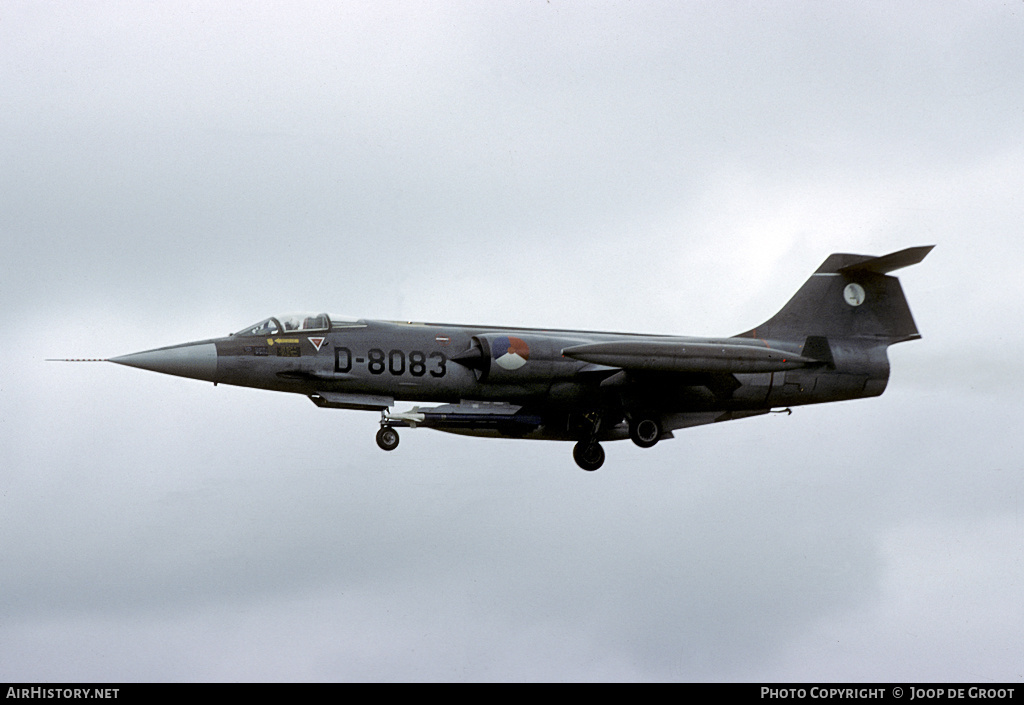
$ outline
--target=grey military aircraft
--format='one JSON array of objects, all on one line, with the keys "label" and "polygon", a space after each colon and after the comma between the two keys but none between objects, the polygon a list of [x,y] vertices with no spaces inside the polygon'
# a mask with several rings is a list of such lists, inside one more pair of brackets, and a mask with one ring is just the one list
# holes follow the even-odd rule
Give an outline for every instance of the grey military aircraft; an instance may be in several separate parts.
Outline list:
[{"label": "grey military aircraft", "polygon": [[[889,273],[922,261],[934,246],[922,246],[880,256],[832,253],[777,314],[753,329],[731,337],[709,338],[356,319],[323,314],[274,316],[225,337],[187,343],[111,358],[110,362],[204,381],[302,394],[322,408],[380,411],[381,418],[376,440],[381,449],[392,452],[399,444],[398,428],[428,428],[465,435],[574,441],[573,459],[583,470],[595,471],[606,459],[600,442],[627,439],[646,449],[688,427],[756,416],[801,405],[877,396],[883,393],[889,377],[888,345],[920,338],[898,279]],[[439,403],[391,412],[397,401]]]}]

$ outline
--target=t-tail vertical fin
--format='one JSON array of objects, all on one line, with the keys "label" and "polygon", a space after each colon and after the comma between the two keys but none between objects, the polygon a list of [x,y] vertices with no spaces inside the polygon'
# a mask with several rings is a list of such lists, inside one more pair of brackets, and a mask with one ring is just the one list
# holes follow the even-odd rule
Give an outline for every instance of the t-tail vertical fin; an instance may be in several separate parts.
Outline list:
[{"label": "t-tail vertical fin", "polygon": [[920,246],[881,256],[872,256],[838,253],[830,255],[781,310],[767,321],[751,330],[736,336],[787,341],[806,341],[810,338],[857,338],[873,340],[887,345],[921,338],[898,279],[887,273],[921,262],[934,246]]}]

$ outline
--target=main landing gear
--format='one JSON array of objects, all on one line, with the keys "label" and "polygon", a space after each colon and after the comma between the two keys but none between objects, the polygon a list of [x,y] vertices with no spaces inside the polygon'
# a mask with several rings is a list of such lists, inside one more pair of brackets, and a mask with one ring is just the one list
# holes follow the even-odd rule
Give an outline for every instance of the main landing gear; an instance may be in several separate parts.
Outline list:
[{"label": "main landing gear", "polygon": [[574,446],[573,457],[578,466],[588,472],[594,471],[601,467],[605,460],[605,453],[597,439],[601,427],[602,419],[599,413],[594,412],[583,415],[581,424],[586,430],[586,435]]},{"label": "main landing gear", "polygon": [[638,446],[642,448],[649,448],[654,446],[658,441],[662,433],[660,425],[658,421],[652,418],[644,418],[642,417],[629,420],[629,434],[632,441]]},{"label": "main landing gear", "polygon": [[[587,471],[595,471],[603,465],[605,458],[605,452],[597,440],[603,419],[595,413],[583,417],[590,427],[586,436],[577,443],[573,450],[573,458],[579,467]],[[629,419],[628,424],[630,437],[636,445],[642,448],[649,448],[657,444],[662,435],[662,426],[657,418],[641,416]]]},{"label": "main landing gear", "polygon": [[581,440],[574,446],[573,453],[573,457],[578,466],[586,471],[595,471],[603,465],[605,458],[605,452],[599,443],[595,440]]}]

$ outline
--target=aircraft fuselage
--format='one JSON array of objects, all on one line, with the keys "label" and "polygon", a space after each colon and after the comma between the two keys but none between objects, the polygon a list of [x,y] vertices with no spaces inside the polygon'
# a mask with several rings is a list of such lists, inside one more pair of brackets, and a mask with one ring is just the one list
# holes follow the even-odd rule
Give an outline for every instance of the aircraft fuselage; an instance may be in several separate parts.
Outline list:
[{"label": "aircraft fuselage", "polygon": [[[888,345],[920,338],[899,283],[889,272],[921,261],[931,248],[922,246],[880,257],[832,254],[777,315],[754,329],[732,337],[706,338],[602,332],[349,319],[321,314],[272,317],[232,335],[112,358],[115,363],[223,384],[258,388],[305,395],[320,407],[381,411],[381,428],[376,441],[385,451],[399,444],[395,427],[424,427],[461,434],[578,441],[574,455],[579,465],[593,471],[604,461],[598,441],[630,438],[640,447],[650,447],[680,428],[764,414],[775,408],[877,396],[884,392],[889,376]],[[396,402],[429,402],[441,405],[390,413]]]}]

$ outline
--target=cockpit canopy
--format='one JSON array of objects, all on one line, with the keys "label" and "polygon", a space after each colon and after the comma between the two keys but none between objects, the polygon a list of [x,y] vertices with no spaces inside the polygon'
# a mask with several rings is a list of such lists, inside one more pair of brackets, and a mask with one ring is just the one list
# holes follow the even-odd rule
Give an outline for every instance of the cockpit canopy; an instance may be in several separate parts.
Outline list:
[{"label": "cockpit canopy", "polygon": [[344,316],[331,316],[325,313],[316,314],[304,313],[291,313],[266,319],[256,324],[245,328],[234,334],[236,336],[263,336],[284,333],[319,331],[329,330],[332,326],[350,326],[356,323],[356,319]]}]

